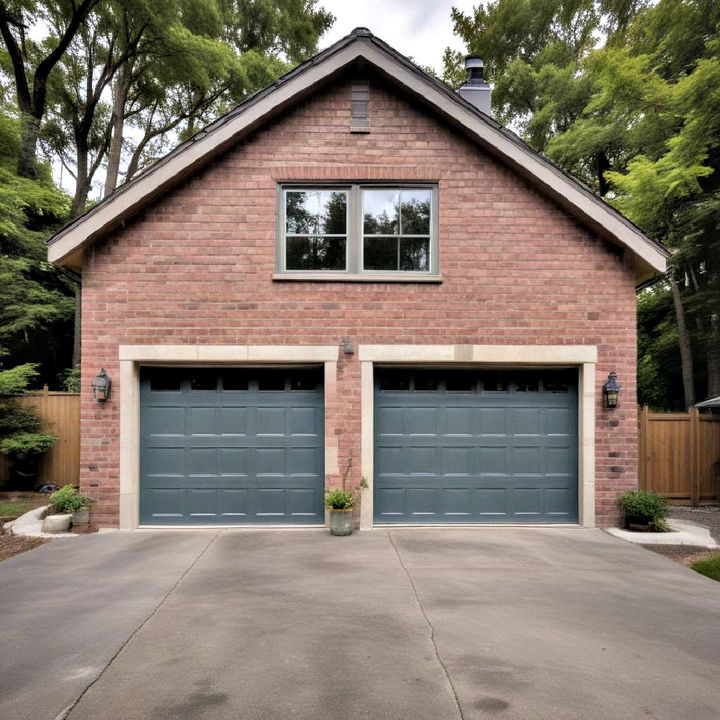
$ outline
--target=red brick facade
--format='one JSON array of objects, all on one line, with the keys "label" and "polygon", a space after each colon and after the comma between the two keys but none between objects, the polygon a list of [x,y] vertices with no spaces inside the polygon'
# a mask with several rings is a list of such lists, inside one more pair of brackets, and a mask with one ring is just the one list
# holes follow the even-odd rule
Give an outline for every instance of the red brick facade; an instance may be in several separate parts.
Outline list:
[{"label": "red brick facade", "polygon": [[[344,335],[361,344],[495,344],[593,345],[598,347],[596,429],[596,515],[600,526],[617,521],[616,495],[637,485],[635,377],[636,350],[634,274],[623,253],[580,225],[566,212],[425,109],[378,81],[371,82],[370,134],[350,134],[350,83],[341,81],[315,95],[234,148],[86,252],[83,271],[83,388],[103,366],[114,380],[113,397],[106,405],[94,404],[84,391],[82,413],[81,488],[97,500],[93,520],[101,526],[117,527],[119,475],[119,344],[339,345]],[[274,281],[277,182],[317,180],[411,180],[438,181],[441,284],[313,282]],[[360,377],[358,357],[338,353],[337,396],[328,399],[326,435],[337,439],[341,472],[353,457],[350,481],[360,482]],[[616,370],[623,387],[621,407],[611,414],[600,407],[601,386],[610,370]],[[328,485],[339,483],[339,476],[328,476]]]}]

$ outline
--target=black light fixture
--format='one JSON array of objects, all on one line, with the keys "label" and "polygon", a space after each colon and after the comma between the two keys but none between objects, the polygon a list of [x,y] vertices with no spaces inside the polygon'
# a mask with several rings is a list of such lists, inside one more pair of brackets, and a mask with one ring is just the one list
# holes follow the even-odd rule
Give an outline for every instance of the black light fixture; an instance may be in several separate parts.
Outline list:
[{"label": "black light fixture", "polygon": [[96,402],[103,403],[107,401],[110,395],[111,380],[103,367],[96,377],[92,381],[91,385],[93,398]]},{"label": "black light fixture", "polygon": [[350,337],[343,337],[341,342],[342,342],[343,351],[346,355],[350,355],[354,354],[354,346]]},{"label": "black light fixture", "polygon": [[617,381],[617,375],[614,371],[609,373],[607,382],[603,386],[603,395],[605,408],[610,409],[615,409],[617,406],[619,393],[621,389],[621,385]]}]

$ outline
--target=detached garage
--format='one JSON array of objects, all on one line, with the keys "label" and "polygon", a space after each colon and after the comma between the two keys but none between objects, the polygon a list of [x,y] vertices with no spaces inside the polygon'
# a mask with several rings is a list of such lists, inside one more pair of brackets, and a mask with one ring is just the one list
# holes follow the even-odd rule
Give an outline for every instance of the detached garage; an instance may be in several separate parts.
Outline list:
[{"label": "detached garage", "polygon": [[553,370],[401,369],[377,369],[375,380],[375,523],[574,523],[578,522],[577,372]]},{"label": "detached garage", "polygon": [[144,525],[227,525],[261,523],[324,524],[323,503],[324,418],[322,368],[191,368],[145,367],[140,370],[141,432],[140,476],[140,522]]}]

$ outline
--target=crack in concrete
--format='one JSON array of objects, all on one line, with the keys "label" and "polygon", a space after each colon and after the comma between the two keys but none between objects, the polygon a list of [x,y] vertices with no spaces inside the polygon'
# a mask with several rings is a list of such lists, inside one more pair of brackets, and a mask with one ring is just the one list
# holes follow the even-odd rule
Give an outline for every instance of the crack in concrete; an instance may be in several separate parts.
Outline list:
[{"label": "crack in concrete", "polygon": [[387,531],[388,538],[402,569],[407,577],[413,592],[414,598],[423,617],[430,630],[430,640],[433,646],[435,655],[438,662],[442,669],[453,696],[460,720],[465,720],[463,711],[458,696],[456,689],[448,669],[442,658],[435,638],[436,632],[435,628],[425,610],[413,579],[401,556],[397,546],[393,538],[391,531]]},{"label": "crack in concrete", "polygon": [[76,699],[56,716],[55,720],[65,720],[88,692],[104,675],[112,664],[121,653],[150,620],[154,617],[170,596],[177,588],[182,581],[197,564],[201,558],[224,530],[219,530],[201,550],[192,562],[171,587],[152,611],[125,640],[105,665],[98,675],[89,683]]}]

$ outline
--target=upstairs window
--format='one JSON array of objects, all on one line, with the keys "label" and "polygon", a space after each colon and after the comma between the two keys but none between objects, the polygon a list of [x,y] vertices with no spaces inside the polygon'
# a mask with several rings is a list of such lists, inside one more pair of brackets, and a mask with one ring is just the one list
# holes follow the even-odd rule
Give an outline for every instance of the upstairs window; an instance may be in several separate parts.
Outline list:
[{"label": "upstairs window", "polygon": [[360,276],[364,279],[406,279],[438,276],[437,187],[433,185],[387,185],[353,184],[345,186],[283,186],[279,194],[278,271],[283,276],[301,275],[334,276],[340,279],[346,276]]}]

